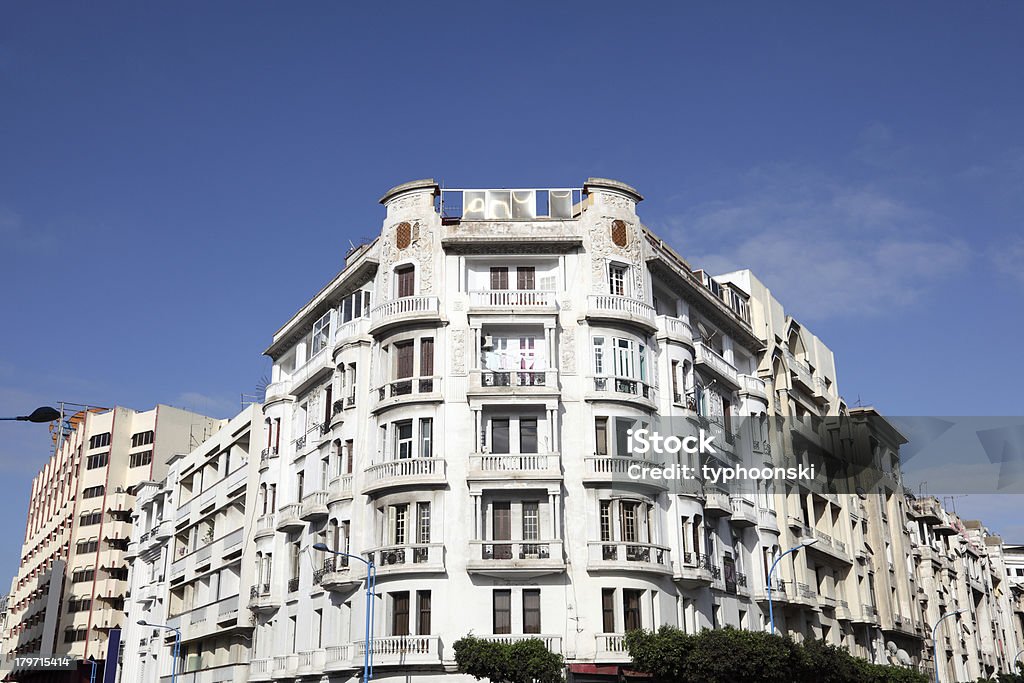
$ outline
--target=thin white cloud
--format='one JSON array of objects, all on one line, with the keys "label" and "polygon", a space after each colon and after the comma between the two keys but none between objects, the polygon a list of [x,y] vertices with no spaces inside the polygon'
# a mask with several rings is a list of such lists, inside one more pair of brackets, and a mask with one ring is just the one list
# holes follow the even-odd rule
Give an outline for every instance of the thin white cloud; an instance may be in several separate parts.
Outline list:
[{"label": "thin white cloud", "polygon": [[936,233],[934,215],[875,188],[838,183],[818,173],[789,166],[756,168],[743,176],[734,197],[696,206],[670,222],[668,234],[692,264],[715,273],[750,267],[799,318],[814,319],[881,313],[917,302],[930,286],[963,270],[973,257],[964,241],[948,239]]},{"label": "thin white cloud", "polygon": [[991,259],[996,271],[1024,285],[1024,238],[1019,238],[1003,245],[991,252]]}]

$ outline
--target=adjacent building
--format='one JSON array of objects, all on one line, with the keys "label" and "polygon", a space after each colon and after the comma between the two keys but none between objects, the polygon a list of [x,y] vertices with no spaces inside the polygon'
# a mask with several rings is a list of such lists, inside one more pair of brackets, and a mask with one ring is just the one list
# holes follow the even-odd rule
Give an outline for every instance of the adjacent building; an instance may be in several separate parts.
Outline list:
[{"label": "adjacent building", "polygon": [[[220,429],[170,465],[167,478],[160,485],[144,484],[136,496],[135,531],[130,552],[136,557],[132,567],[132,617],[124,632],[125,652],[120,681],[144,682],[169,681],[174,664],[182,680],[216,683],[247,681],[252,624],[247,607],[256,569],[253,539],[259,458],[265,448],[262,409],[254,404],[223,424]],[[176,631],[180,634],[179,658],[171,660]],[[139,625],[139,619],[165,628]]]},{"label": "adjacent building", "polygon": [[[16,656],[66,656],[83,663],[91,656],[102,663],[106,659],[109,633],[123,626],[129,567],[125,554],[129,544],[134,497],[131,492],[139,482],[162,477],[173,454],[187,451],[218,427],[218,420],[162,404],[152,410],[141,412],[121,407],[103,412],[85,412],[33,481],[20,566],[10,594],[8,626],[4,633],[4,651],[9,660]],[[13,671],[16,681],[33,680],[33,673]]]}]

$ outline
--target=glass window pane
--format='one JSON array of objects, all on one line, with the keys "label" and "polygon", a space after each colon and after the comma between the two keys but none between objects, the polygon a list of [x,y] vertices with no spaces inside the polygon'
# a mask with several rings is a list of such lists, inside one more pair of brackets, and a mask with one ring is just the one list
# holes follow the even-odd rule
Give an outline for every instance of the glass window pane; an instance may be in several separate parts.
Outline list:
[{"label": "glass window pane", "polygon": [[488,190],[486,193],[487,205],[486,215],[487,219],[504,220],[511,218],[511,194],[509,191],[497,190]]},{"label": "glass window pane", "polygon": [[549,212],[551,218],[571,218],[572,214],[572,192],[568,190],[557,191],[553,190],[549,192]]},{"label": "glass window pane", "polygon": [[462,220],[483,220],[486,216],[486,191],[468,191],[463,193],[463,205]]},{"label": "glass window pane", "polygon": [[512,217],[516,219],[525,220],[535,219],[536,215],[536,195],[534,191],[530,190],[512,191]]}]

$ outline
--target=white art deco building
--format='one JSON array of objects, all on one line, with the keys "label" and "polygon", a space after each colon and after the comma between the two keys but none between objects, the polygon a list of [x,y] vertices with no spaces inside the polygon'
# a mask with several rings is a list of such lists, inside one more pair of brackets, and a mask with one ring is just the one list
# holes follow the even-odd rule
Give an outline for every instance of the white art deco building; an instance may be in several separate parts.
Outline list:
[{"label": "white art deco building", "polygon": [[[640,193],[618,181],[591,178],[580,188],[529,190],[442,190],[430,179],[393,187],[381,200],[386,212],[380,237],[349,252],[343,270],[278,330],[266,352],[274,361],[263,409],[265,447],[259,460],[250,549],[254,584],[247,596],[253,627],[248,680],[356,680],[365,650],[364,565],[312,549],[317,543],[370,560],[377,568],[373,654],[375,679],[385,681],[472,680],[455,673],[453,643],[467,634],[504,641],[536,636],[565,657],[572,681],[616,680],[628,662],[622,635],[630,629],[672,624],[691,632],[716,627],[767,629],[767,570],[778,551],[816,538],[816,545],[783,561],[773,577],[777,627],[797,638],[820,637],[875,661],[929,668],[928,605],[919,598],[909,521],[915,518],[900,484],[898,453],[903,437],[870,409],[848,410],[839,397],[832,352],[792,316],[748,270],[714,277],[692,266],[643,225],[635,212]],[[859,495],[789,485],[740,493],[705,484],[629,479],[628,430],[673,419],[713,432],[725,463],[816,463],[823,485],[843,474],[820,456],[827,414],[870,425],[862,436],[884,477]],[[990,671],[1008,666],[1005,655],[976,661]]]}]

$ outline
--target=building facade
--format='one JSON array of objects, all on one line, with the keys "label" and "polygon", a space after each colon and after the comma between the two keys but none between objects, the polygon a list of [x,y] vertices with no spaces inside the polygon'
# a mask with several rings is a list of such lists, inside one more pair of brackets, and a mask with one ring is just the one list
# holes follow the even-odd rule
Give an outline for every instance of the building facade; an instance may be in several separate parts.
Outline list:
[{"label": "building facade", "polygon": [[[104,412],[85,412],[76,429],[61,443],[33,482],[19,572],[12,584],[4,650],[8,659],[18,656],[66,656],[83,663],[91,656],[102,663],[106,657],[109,633],[123,626],[128,574],[127,557],[134,497],[130,491],[140,482],[162,477],[173,454],[189,450],[191,443],[202,441],[218,424],[215,419],[161,404],[150,411],[140,412],[120,407]],[[15,672],[17,680],[32,680],[32,674]]]},{"label": "building facade", "polygon": [[[815,538],[815,544],[783,561],[772,576],[777,628],[798,638],[822,638],[875,662],[929,668],[929,616],[921,606],[898,455],[903,436],[871,409],[849,409],[840,398],[832,351],[792,316],[748,270],[715,277],[693,267],[642,224],[635,210],[640,194],[618,181],[591,179],[581,188],[534,190],[441,190],[431,180],[398,185],[383,197],[386,215],[380,237],[348,254],[344,270],[277,331],[266,353],[275,361],[264,407],[267,450],[262,459],[255,538],[258,581],[248,605],[256,618],[250,680],[283,680],[318,674],[342,681],[355,676],[365,650],[362,562],[313,550],[317,542],[376,564],[373,649],[376,677],[385,680],[455,679],[452,643],[467,634],[505,641],[536,636],[565,657],[574,680],[596,680],[628,663],[622,635],[632,628],[674,624],[690,632],[723,626],[768,628],[767,577],[778,552]],[[704,427],[725,442],[727,461],[816,463],[824,487],[789,485],[737,492],[707,484],[630,479],[627,430],[666,422]],[[827,483],[845,477],[841,434],[825,425],[827,416],[840,416],[884,476],[872,476],[862,491],[830,492]]]},{"label": "building facade", "polygon": [[[174,460],[162,485],[145,484],[137,497],[133,551],[131,619],[125,630],[125,653],[120,680],[151,683],[171,680],[172,666],[176,666],[178,680],[208,683],[241,682],[247,680],[252,625],[247,605],[255,574],[253,534],[259,458],[264,448],[262,409],[252,404],[188,453]],[[181,633],[178,661],[171,659],[176,632]],[[166,628],[139,625],[138,620]]]}]

